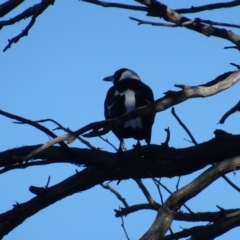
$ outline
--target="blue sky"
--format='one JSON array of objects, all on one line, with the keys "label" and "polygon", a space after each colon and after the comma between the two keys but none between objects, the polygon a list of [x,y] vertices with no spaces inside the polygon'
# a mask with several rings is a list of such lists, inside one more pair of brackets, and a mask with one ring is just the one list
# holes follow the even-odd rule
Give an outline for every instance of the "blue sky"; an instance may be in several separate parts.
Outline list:
[{"label": "blue sky", "polygon": [[[144,82],[153,88],[155,98],[160,98],[167,90],[177,90],[173,84],[197,85],[205,83],[225,72],[235,70],[229,63],[233,62],[239,64],[239,52],[235,50],[224,50],[223,47],[233,45],[225,40],[212,37],[209,38],[194,32],[181,28],[154,27],[146,25],[139,26],[134,22],[129,20],[129,16],[152,21],[163,21],[156,18],[147,18],[144,13],[111,8],[104,8],[79,1],[58,1],[38,18],[30,33],[4,53],[0,52],[2,86],[0,97],[0,109],[33,120],[52,118],[65,126],[75,130],[91,122],[103,120],[103,103],[110,84],[102,81],[103,78],[110,75],[120,68],[127,67],[137,72]],[[115,218],[113,210],[122,204],[109,192],[98,186],[86,191],[73,195],[45,209],[28,219],[3,239],[9,240],[22,239],[48,240],[81,239],[126,239],[123,232],[120,219]],[[231,107],[239,101],[239,84],[215,96],[203,99],[191,99],[175,107],[176,112],[190,130],[199,143],[209,140],[214,137],[213,133],[216,128],[235,134],[239,133],[239,114],[232,115],[224,125],[217,124],[221,116]],[[54,185],[74,173],[77,167],[69,164],[55,164],[50,166],[34,167],[28,169],[11,171],[0,176],[1,203],[0,208],[1,213],[11,209],[15,201],[22,203],[33,197],[27,188],[32,185],[42,186],[46,184],[48,176],[52,176],[50,185]],[[239,207],[239,194],[220,179],[186,204],[194,211],[211,211],[218,210],[216,205],[226,208]],[[14,124],[10,119],[0,116],[1,151],[21,146],[44,143],[49,140],[47,136],[30,126]],[[164,141],[166,136],[164,129],[169,127],[171,131],[170,146],[177,148],[191,146],[189,138],[168,110],[156,114],[151,143],[158,144]],[[124,218],[125,226],[131,239],[138,239],[150,226],[156,215],[154,211],[141,211]],[[147,202],[140,190],[132,180],[122,181],[117,187],[115,182],[111,183],[126,199],[130,205]],[[196,14],[186,15],[192,18],[197,17],[231,23],[239,23],[239,7],[235,9],[225,9]],[[3,28],[0,33],[0,49],[5,48],[8,39],[16,35],[25,27],[29,19],[12,26]],[[172,0],[165,3],[172,8],[196,6],[208,3],[208,1],[187,1],[180,3]],[[91,138],[91,143],[108,151],[115,151],[99,138]],[[149,180],[143,180],[156,200],[160,199],[155,185]],[[26,2],[3,19],[8,19],[32,4],[34,0]],[[161,179],[171,191],[175,190],[177,179]],[[198,175],[200,171],[181,179],[180,186],[184,186]],[[235,234],[240,231],[236,229],[219,239],[238,239]],[[231,173],[227,175],[235,184],[239,183],[239,173],[235,176]],[[177,221],[173,226],[175,231],[181,231],[180,227],[189,226]],[[112,133],[105,136],[118,147],[118,141]],[[76,141],[71,146],[86,148],[81,142]],[[127,140],[126,143],[129,149],[135,141]],[[51,129],[55,127],[52,123],[45,125]],[[134,1],[120,1],[124,3],[134,4]],[[165,201],[169,195],[163,191]],[[239,35],[239,29],[233,29]],[[58,130],[59,135],[64,134]]]}]

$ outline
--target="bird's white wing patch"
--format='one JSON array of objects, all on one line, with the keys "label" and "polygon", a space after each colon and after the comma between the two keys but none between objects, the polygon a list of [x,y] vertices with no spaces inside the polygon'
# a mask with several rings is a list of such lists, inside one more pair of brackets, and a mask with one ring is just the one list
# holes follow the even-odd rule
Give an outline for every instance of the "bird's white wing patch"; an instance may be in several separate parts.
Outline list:
[{"label": "bird's white wing patch", "polygon": [[[125,101],[124,105],[125,105],[126,112],[129,112],[135,109],[136,107],[136,105],[135,92],[129,89],[119,94],[123,96],[125,96]],[[138,127],[138,128],[142,128],[142,124],[141,119],[139,116],[138,118],[129,120],[130,121],[125,122],[124,126],[126,127],[130,127],[134,128],[134,129]]]}]

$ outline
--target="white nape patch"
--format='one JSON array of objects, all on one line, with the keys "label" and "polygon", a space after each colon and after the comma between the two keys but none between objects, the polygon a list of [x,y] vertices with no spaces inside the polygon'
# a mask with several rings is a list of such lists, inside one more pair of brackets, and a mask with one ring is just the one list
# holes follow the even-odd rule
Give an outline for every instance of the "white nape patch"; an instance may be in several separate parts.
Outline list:
[{"label": "white nape patch", "polygon": [[[135,92],[129,89],[119,94],[123,96],[125,96],[125,103],[124,103],[126,110],[126,112],[129,112],[135,109],[136,108],[135,93]],[[134,129],[138,127],[138,128],[142,128],[142,124],[141,119],[139,116],[138,118],[129,120],[130,121],[125,122],[124,126],[126,127],[130,127],[134,128]]]},{"label": "white nape patch", "polygon": [[132,79],[139,80],[141,81],[140,77],[134,72],[131,70],[127,70],[122,73],[120,78],[119,81],[130,78]]}]

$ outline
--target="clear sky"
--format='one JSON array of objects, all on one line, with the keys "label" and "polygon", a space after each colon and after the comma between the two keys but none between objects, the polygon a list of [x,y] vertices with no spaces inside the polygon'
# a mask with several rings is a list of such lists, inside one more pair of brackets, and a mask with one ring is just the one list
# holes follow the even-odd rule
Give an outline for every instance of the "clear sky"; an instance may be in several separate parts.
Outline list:
[{"label": "clear sky", "polygon": [[[196,85],[205,83],[225,72],[235,70],[229,63],[231,62],[239,64],[239,51],[222,49],[233,44],[222,39],[207,37],[183,28],[175,28],[153,27],[149,25],[138,26],[135,22],[129,20],[129,16],[152,21],[163,21],[156,18],[147,18],[144,13],[111,8],[105,8],[76,0],[74,1],[57,1],[39,17],[30,33],[4,53],[0,52],[1,87],[0,102],[0,109],[33,120],[52,118],[66,127],[75,130],[91,122],[103,120],[103,104],[106,93],[111,84],[102,81],[103,78],[112,74],[119,68],[126,67],[136,71],[144,82],[152,88],[156,99],[162,97],[164,92],[175,89],[174,84]],[[99,186],[93,188],[66,198],[31,217],[5,237],[6,240],[27,239],[42,240],[91,239],[126,239],[121,226],[121,220],[114,217],[114,210],[123,205],[111,193]],[[215,129],[221,129],[234,134],[239,133],[239,113],[230,116],[224,125],[217,124],[222,115],[239,101],[239,84],[215,96],[203,99],[191,99],[175,107],[176,112],[190,130],[199,143],[210,140]],[[22,203],[34,197],[27,188],[32,185],[42,186],[46,184],[48,176],[51,176],[51,186],[72,175],[78,167],[68,164],[55,164],[50,166],[36,167],[11,171],[0,176],[0,183],[1,198],[0,211],[4,212],[12,208],[15,201]],[[217,211],[217,204],[223,208],[239,208],[239,194],[221,179],[186,204],[194,211]],[[11,119],[0,116],[1,151],[12,148],[43,143],[49,140],[47,136],[30,126],[14,124]],[[169,127],[171,131],[170,147],[179,148],[191,146],[188,136],[178,124],[169,109],[156,115],[151,143],[158,144],[164,142],[166,135],[164,129]],[[151,210],[134,213],[123,219],[130,239],[138,239],[148,229],[157,214]],[[129,205],[147,202],[133,180],[122,181],[118,187],[115,182],[110,183],[127,199]],[[216,21],[232,23],[239,23],[239,7],[233,10],[226,9],[196,14],[188,14],[190,18],[199,17]],[[16,35],[25,27],[29,19],[12,26],[3,28],[0,32],[0,49],[5,48],[8,39]],[[198,6],[211,2],[202,0],[178,2],[171,0],[165,2],[171,8]],[[110,146],[98,138],[87,139],[95,146],[108,151],[114,151]],[[160,198],[156,188],[151,180],[143,180],[157,202]],[[2,19],[9,19],[36,1],[26,1],[19,8]],[[161,180],[173,192],[178,178],[165,179]],[[236,229],[218,239],[239,239],[239,230]],[[200,172],[181,178],[180,187],[194,179]],[[112,133],[108,133],[105,137],[118,147],[118,141]],[[187,226],[182,222],[175,222],[173,228],[176,232]],[[227,174],[235,184],[239,185],[239,175]],[[82,143],[75,141],[71,146],[86,148]],[[126,143],[129,149],[135,141],[127,140]],[[124,3],[134,4],[134,1],[120,1]],[[45,124],[51,129],[56,127],[52,124]],[[169,195],[163,190],[165,200]],[[239,35],[239,29],[232,29]],[[58,130],[59,135],[64,133]]]}]

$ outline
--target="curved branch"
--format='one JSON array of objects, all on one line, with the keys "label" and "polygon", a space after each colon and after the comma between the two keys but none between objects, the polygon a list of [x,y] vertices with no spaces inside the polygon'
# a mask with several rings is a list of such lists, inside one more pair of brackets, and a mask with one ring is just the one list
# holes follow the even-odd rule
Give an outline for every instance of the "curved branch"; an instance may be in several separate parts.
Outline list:
[{"label": "curved branch", "polygon": [[[18,167],[19,169],[23,168],[26,164],[41,160],[46,164],[57,162],[66,162],[78,165],[97,166],[106,169],[119,169],[119,174],[117,179],[140,178],[169,177],[185,175],[191,173],[207,166],[207,165],[216,163],[226,158],[240,154],[239,144],[240,140],[240,135],[229,135],[226,139],[220,135],[216,135],[216,138],[206,142],[197,145],[182,149],[168,148],[156,145],[151,145],[143,146],[137,151],[133,149],[121,154],[115,153],[110,153],[105,151],[74,148],[69,148],[69,152],[61,152],[59,147],[50,147],[37,155],[29,162],[21,162],[21,156],[29,154],[40,145],[22,147],[9,150],[0,153],[0,167],[8,167],[13,165]],[[13,157],[15,156],[20,156],[20,158]],[[107,180],[114,180],[112,179],[104,179]],[[121,170],[124,174],[122,175]]]},{"label": "curved branch", "polygon": [[[161,239],[165,234],[169,228],[174,218],[175,214],[184,203],[195,196],[217,179],[222,175],[231,171],[234,169],[240,169],[240,154],[239,156],[233,157],[225,160],[211,167],[200,175],[194,180],[189,184],[177,191],[172,194],[166,201],[162,206],[158,212],[158,214],[154,222],[148,231],[142,236],[141,240],[148,240]],[[211,237],[209,238],[195,238],[198,239],[212,239]]]},{"label": "curved branch", "polygon": [[230,8],[235,7],[240,5],[240,2],[235,0],[234,1],[218,3],[204,5],[196,7],[192,6],[191,8],[179,9],[174,10],[179,13],[185,14],[186,13],[194,13],[209,10],[214,10],[224,8]]},{"label": "curved branch", "polygon": [[155,112],[159,112],[192,98],[203,97],[208,97],[216,94],[222,91],[227,89],[237,83],[240,79],[240,70],[234,72],[228,72],[223,74],[219,76],[215,79],[203,85],[193,86],[188,86],[176,84],[175,86],[181,88],[181,91],[169,91],[165,93],[165,97],[161,98],[150,104],[136,109],[130,112],[124,114],[118,118],[112,119],[91,123],[81,128],[74,132],[64,135],[58,137],[49,141],[31,153],[23,157],[22,156],[22,160],[28,160],[32,158],[37,154],[51,146],[55,144],[63,141],[67,141],[70,143],[74,141],[78,135],[84,134],[86,132],[92,130],[89,134],[85,134],[84,136],[91,137],[100,135],[102,130],[98,130],[104,128],[104,134],[111,130],[112,127],[126,121],[143,115],[148,114]]},{"label": "curved branch", "polygon": [[[23,124],[27,124],[32,126],[43,132],[49,136],[53,138],[54,138],[58,137],[51,131],[47,128],[34,121],[32,121],[28,119],[22,117],[9,113],[2,110],[0,110],[0,115],[2,115],[9,118],[16,120]],[[68,149],[68,145],[67,145],[63,142],[59,143],[59,145],[63,148]]]},{"label": "curved branch", "polygon": [[191,240],[213,239],[214,239],[219,236],[236,227],[239,227],[240,223],[240,211],[235,211],[235,212],[227,214],[227,215],[218,221],[213,224],[207,226],[202,229],[196,233],[195,232],[191,238]]},{"label": "curved branch", "polygon": [[24,2],[24,0],[9,0],[4,3],[0,4],[0,17],[3,17],[4,16],[20,5],[20,4]]},{"label": "curved branch", "polygon": [[[227,156],[240,154],[239,144],[240,140],[240,136],[229,136],[228,140],[220,139],[214,139],[196,146],[184,149],[162,148],[159,146],[145,146],[137,151],[133,150],[128,151],[121,154],[114,154],[98,150],[80,149],[72,148],[72,153],[68,155],[64,155],[57,150],[61,147],[52,147],[46,150],[36,157],[48,160],[50,152],[52,152],[52,161],[55,157],[59,161],[68,159],[77,164],[85,164],[90,166],[80,172],[57,184],[48,188],[43,188],[31,187],[30,191],[38,196],[22,204],[18,204],[11,210],[0,215],[0,238],[20,224],[27,218],[53,203],[77,192],[86,190],[105,181],[121,180],[132,178],[149,178],[163,176],[169,177],[187,174],[206,166],[211,163],[220,161]],[[240,161],[232,160],[228,159],[215,165],[190,184],[176,192],[166,201],[160,211],[163,209],[171,208],[173,214],[186,201],[191,197],[195,195],[214,180],[214,176],[219,178],[219,175],[240,167]],[[22,154],[33,149],[34,147],[25,147],[6,151],[0,154],[0,161],[1,165],[11,164],[10,158],[14,154],[19,154],[22,150]],[[217,172],[218,168],[222,169],[221,173]],[[91,167],[92,164],[97,167]],[[207,178],[202,175],[207,175]],[[202,181],[203,176],[205,181]]]},{"label": "curved branch", "polygon": [[138,2],[147,6],[148,7],[150,12],[154,12],[155,15],[157,15],[165,20],[165,21],[174,23],[195,31],[205,35],[206,36],[213,36],[221,38],[228,40],[234,44],[240,51],[240,36],[236,34],[231,31],[224,29],[217,28],[210,25],[207,25],[200,22],[197,22],[181,15],[177,12],[171,9],[167,6],[155,0],[135,0]]},{"label": "curved branch", "polygon": [[221,118],[219,122],[220,124],[224,124],[225,120],[232,114],[238,111],[240,111],[240,100],[236,105],[226,112]]},{"label": "curved branch", "polygon": [[[195,7],[193,6],[189,8],[188,8],[177,9],[173,10],[180,14],[193,13],[209,10],[212,10],[224,8],[229,8],[239,6],[240,4],[238,1],[233,1],[229,2],[221,3],[209,4]],[[83,0],[81,1],[86,2],[98,5],[104,7],[109,7],[125,9],[131,10],[148,12],[149,10],[149,8],[140,6],[123,4],[120,3],[108,2],[96,0]],[[157,16],[156,14],[152,13],[148,14],[151,16]]]},{"label": "curved branch", "polygon": [[32,17],[29,23],[26,27],[21,33],[9,40],[8,44],[7,45],[3,50],[4,52],[9,48],[10,48],[13,43],[17,43],[22,37],[27,36],[30,29],[31,29],[35,22],[38,16],[42,14],[49,6],[54,4],[55,0],[42,0],[41,2],[27,9],[18,15],[14,17],[9,20],[4,21],[0,21],[0,29],[1,29],[5,26],[15,24],[15,23],[25,19],[32,16]]}]

